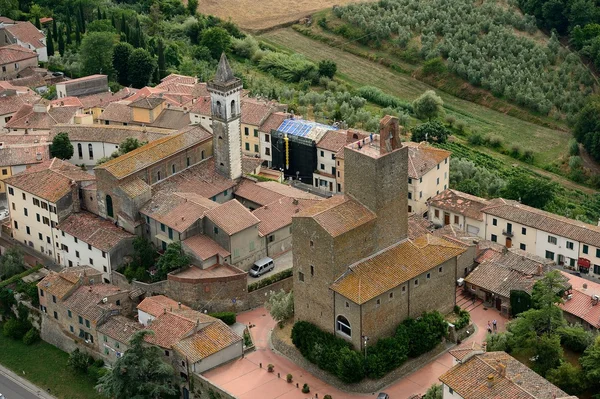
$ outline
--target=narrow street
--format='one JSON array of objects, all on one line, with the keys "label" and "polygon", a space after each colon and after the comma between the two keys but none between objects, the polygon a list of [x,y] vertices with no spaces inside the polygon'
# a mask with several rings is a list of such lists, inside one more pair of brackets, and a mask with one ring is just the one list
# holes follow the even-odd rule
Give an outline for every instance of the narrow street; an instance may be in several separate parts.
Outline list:
[{"label": "narrow street", "polygon": [[27,381],[4,367],[0,366],[0,393],[7,399],[37,399],[41,398],[48,399],[55,399],[54,397],[48,394],[38,387]]}]

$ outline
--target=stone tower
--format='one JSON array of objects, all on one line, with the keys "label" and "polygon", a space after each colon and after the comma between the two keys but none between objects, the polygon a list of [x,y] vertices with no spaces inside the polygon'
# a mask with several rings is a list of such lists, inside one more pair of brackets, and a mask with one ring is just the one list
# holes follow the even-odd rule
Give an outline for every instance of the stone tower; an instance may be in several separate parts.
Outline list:
[{"label": "stone tower", "polygon": [[215,77],[206,85],[211,96],[211,106],[213,137],[213,153],[216,170],[225,177],[231,179],[239,179],[242,175],[242,161],[240,119],[241,115],[240,93],[242,89],[242,83],[240,79],[235,77],[230,67],[226,55],[222,54]]},{"label": "stone tower", "polygon": [[375,230],[376,252],[407,238],[408,222],[407,216],[408,202],[408,147],[401,145],[399,138],[400,129],[397,117],[385,116],[380,123],[380,134],[375,136],[372,144],[369,138],[362,140],[360,147],[357,142],[352,148],[345,147],[345,194],[354,198],[377,215],[377,220]]}]

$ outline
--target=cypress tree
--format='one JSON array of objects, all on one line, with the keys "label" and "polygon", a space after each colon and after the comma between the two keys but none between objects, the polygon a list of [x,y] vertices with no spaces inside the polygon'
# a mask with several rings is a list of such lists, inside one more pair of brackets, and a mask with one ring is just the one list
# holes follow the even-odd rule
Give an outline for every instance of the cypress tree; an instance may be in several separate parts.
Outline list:
[{"label": "cypress tree", "polygon": [[83,5],[81,1],[79,4],[79,16],[80,24],[79,29],[80,27],[80,33],[85,33],[85,18],[83,6]]},{"label": "cypress tree", "polygon": [[166,71],[166,64],[164,50],[164,44],[163,40],[159,37],[157,44],[157,55],[158,59],[157,72],[157,77],[158,77],[157,81],[158,83],[163,76],[164,78],[164,74]]},{"label": "cypress tree", "polygon": [[37,29],[41,30],[41,25],[40,21],[39,16],[36,16],[35,19],[35,25]]},{"label": "cypress tree", "polygon": [[105,19],[106,21],[107,17],[106,11],[103,11],[102,15],[102,19]]},{"label": "cypress tree", "polygon": [[47,34],[46,41],[47,51],[47,55],[49,56],[53,56],[54,54],[54,47],[52,31],[51,29],[48,29]]},{"label": "cypress tree", "polygon": [[61,56],[63,56],[65,52],[65,45],[62,28],[58,33],[58,40],[57,38],[58,44],[58,49]]},{"label": "cypress tree", "polygon": [[78,22],[76,27],[75,34],[75,40],[77,45],[80,45],[81,43],[81,35],[79,23]]},{"label": "cypress tree", "polygon": [[125,16],[123,13],[121,16],[120,29],[120,31],[126,34],[126,36],[128,35],[127,28],[126,19],[125,21]]},{"label": "cypress tree", "polygon": [[69,45],[72,43],[71,37],[72,33],[72,28],[71,15],[69,10],[66,15],[67,16],[66,23],[66,44]]},{"label": "cypress tree", "polygon": [[57,38],[58,36],[58,32],[56,18],[53,18],[52,34],[54,38]]},{"label": "cypress tree", "polygon": [[111,17],[111,23],[114,28],[117,29],[116,20],[114,16],[114,14],[112,14]]},{"label": "cypress tree", "polygon": [[97,12],[97,19],[100,20],[102,19],[102,14],[99,6],[98,5]]}]

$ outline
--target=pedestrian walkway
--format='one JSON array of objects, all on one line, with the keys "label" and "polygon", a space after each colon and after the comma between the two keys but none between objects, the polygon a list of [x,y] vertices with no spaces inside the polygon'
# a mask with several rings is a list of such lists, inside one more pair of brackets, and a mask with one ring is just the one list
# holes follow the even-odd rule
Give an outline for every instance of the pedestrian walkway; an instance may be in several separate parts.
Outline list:
[{"label": "pedestrian walkway", "polygon": [[[237,315],[238,322],[254,326],[249,329],[257,349],[243,358],[209,371],[203,375],[220,387],[231,393],[240,399],[299,399],[314,398],[316,392],[321,399],[325,394],[330,394],[336,399],[351,398],[373,398],[373,394],[354,394],[343,392],[329,385],[271,349],[269,342],[271,330],[276,327],[276,323],[264,308],[259,308]],[[437,378],[453,366],[453,358],[449,353],[445,353],[418,370],[396,381],[390,386],[383,389],[393,398],[407,398],[412,395],[425,393],[430,386],[439,382]],[[487,333],[486,328],[488,321],[497,320],[498,332],[504,331],[507,320],[497,310],[484,307],[481,301],[477,300],[470,311],[472,321],[476,327],[469,338],[464,341],[483,343]],[[302,394],[300,390],[304,382],[311,388],[310,394]],[[275,364],[275,373],[268,373],[266,369],[269,363]],[[290,384],[285,381],[285,376],[289,373],[293,375],[294,383]],[[299,388],[296,388],[295,382],[299,382]]]}]

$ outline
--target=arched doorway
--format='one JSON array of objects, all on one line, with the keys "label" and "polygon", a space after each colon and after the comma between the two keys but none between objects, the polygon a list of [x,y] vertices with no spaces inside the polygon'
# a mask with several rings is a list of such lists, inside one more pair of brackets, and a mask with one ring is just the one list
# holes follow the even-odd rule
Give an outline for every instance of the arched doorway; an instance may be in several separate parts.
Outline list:
[{"label": "arched doorway", "polygon": [[351,331],[351,326],[349,322],[344,316],[340,315],[339,315],[336,320],[336,330],[339,332],[351,337],[352,332]]}]

